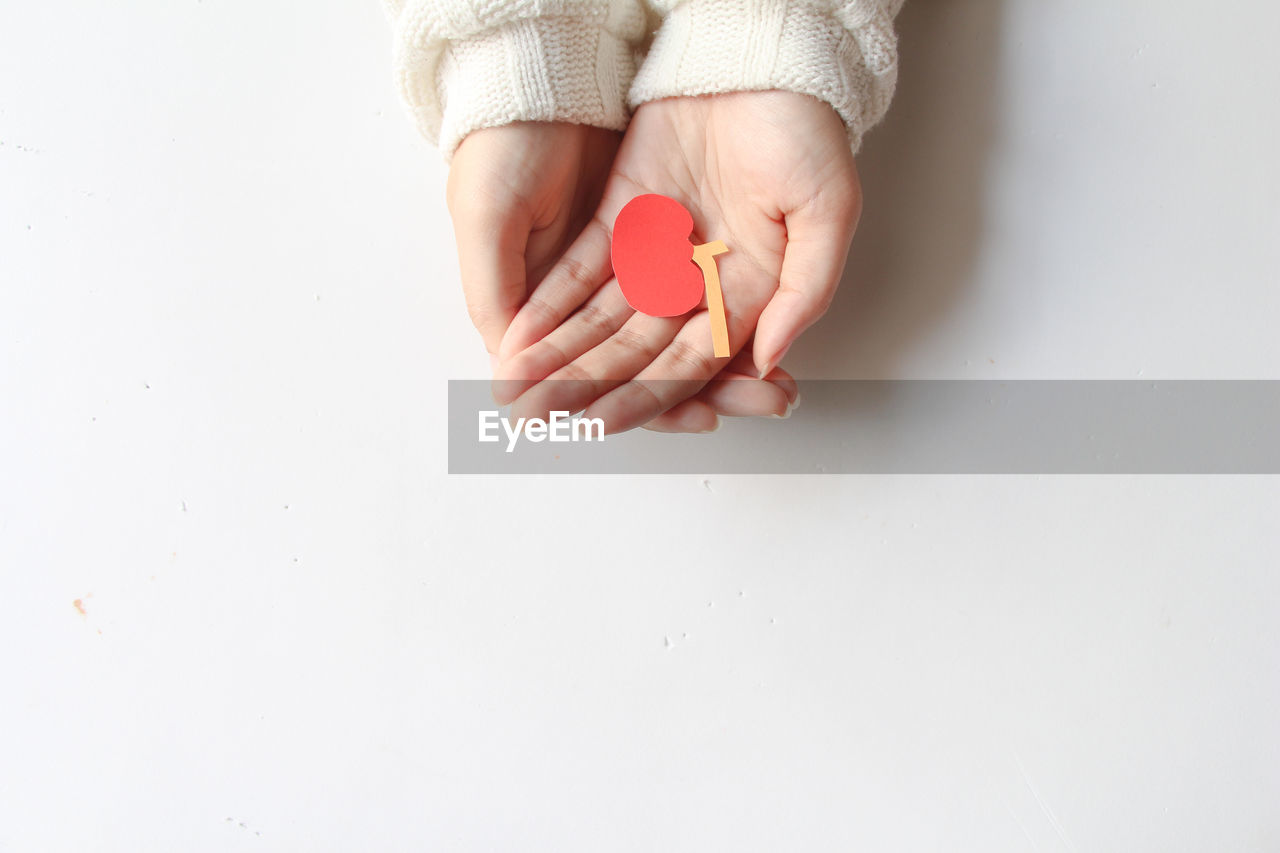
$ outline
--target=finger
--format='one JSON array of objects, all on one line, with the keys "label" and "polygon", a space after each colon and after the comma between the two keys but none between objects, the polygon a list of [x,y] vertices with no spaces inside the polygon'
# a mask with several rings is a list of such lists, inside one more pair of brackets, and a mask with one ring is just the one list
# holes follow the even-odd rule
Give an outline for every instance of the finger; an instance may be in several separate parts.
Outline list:
[{"label": "finger", "polygon": [[731,417],[785,416],[790,410],[790,401],[786,392],[780,385],[770,381],[740,374],[723,374],[712,380],[699,394],[698,398],[709,404],[720,415]]},{"label": "finger", "polygon": [[493,394],[500,406],[509,404],[535,384],[572,362],[616,333],[634,312],[626,302],[616,282],[611,282],[599,290],[578,310],[548,335],[505,361],[500,360],[494,374]]},{"label": "finger", "polygon": [[703,433],[716,431],[720,425],[720,419],[715,408],[707,402],[694,397],[681,403],[644,425],[645,429],[657,432],[672,433]]},{"label": "finger", "polygon": [[[544,417],[552,411],[580,411],[631,378],[637,376],[656,360],[676,338],[684,318],[661,318],[635,313],[606,340],[555,372],[522,394],[512,405],[512,416]],[[647,417],[626,427],[631,428],[649,420],[695,392],[696,387],[657,410],[646,409],[649,413]],[[606,432],[611,430],[610,422],[605,420]]]},{"label": "finger", "polygon": [[[687,320],[666,346],[657,353],[646,367],[632,374],[636,378],[619,385],[588,407],[586,416],[603,418],[606,433],[625,431],[643,425],[697,393],[717,373],[724,362],[713,357],[711,350],[710,316],[703,310]],[[731,322],[730,342],[733,347],[734,337]]]},{"label": "finger", "polygon": [[468,312],[489,353],[497,353],[503,336],[526,296],[526,274],[525,253],[530,225],[524,212],[509,210],[504,213],[500,208],[469,201],[456,203],[451,209],[459,260],[459,268]]},{"label": "finger", "polygon": [[855,172],[850,185],[813,200],[803,208],[786,215],[787,240],[778,287],[761,314],[756,328],[753,355],[758,377],[767,375],[782,358],[797,337],[824,314],[830,305],[842,276],[860,211],[860,194]]},{"label": "finger", "polygon": [[[757,374],[753,364],[751,348],[746,345],[716,377],[717,380],[724,379],[756,379]],[[798,384],[791,373],[781,368],[775,368],[763,379],[780,387],[786,396],[789,406],[795,406],[799,397]]]},{"label": "finger", "polygon": [[798,404],[799,395],[795,380],[782,369],[775,369],[765,381],[744,373],[723,371],[696,395],[661,414],[642,426],[647,430],[669,433],[694,433],[713,432],[719,429],[722,417],[759,417],[763,416],[788,417]]},{"label": "finger", "polygon": [[798,383],[790,373],[779,367],[772,370],[764,379],[781,388],[788,399],[788,405],[791,410],[799,406],[800,398]]},{"label": "finger", "polygon": [[[681,403],[644,425],[645,429],[662,432],[701,432],[718,430],[721,417],[757,417],[764,416],[787,417],[798,402],[798,388],[795,381],[786,371],[777,368],[764,380],[726,368],[694,397]],[[708,414],[708,410],[716,416],[714,424]]]},{"label": "finger", "polygon": [[612,276],[609,230],[597,219],[593,219],[527,298],[524,304],[513,317],[497,350],[501,358],[507,359],[545,337],[559,326]]}]

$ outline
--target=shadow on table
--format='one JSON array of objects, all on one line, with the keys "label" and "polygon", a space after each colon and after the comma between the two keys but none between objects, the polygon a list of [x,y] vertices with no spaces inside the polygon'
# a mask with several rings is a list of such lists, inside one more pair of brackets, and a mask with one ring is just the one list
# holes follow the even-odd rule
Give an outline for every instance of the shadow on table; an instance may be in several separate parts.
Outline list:
[{"label": "shadow on table", "polygon": [[908,2],[899,16],[900,75],[894,102],[884,123],[869,133],[857,160],[864,191],[864,213],[841,288],[826,318],[796,345],[786,367],[801,378],[883,378],[897,374],[896,365],[921,336],[956,306],[972,283],[983,234],[983,198],[987,166],[997,122],[995,100],[1003,0],[967,0],[963,3]]}]

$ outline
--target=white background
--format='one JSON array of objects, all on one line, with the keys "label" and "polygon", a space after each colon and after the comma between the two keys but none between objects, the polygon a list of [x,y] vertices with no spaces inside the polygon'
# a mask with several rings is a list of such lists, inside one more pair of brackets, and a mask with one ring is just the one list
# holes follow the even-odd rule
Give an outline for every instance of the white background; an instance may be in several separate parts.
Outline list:
[{"label": "white background", "polygon": [[[444,167],[403,116],[391,82],[389,29],[376,3],[171,0],[108,4],[77,1],[0,7],[0,851],[453,850],[457,851],[960,850],[1280,850],[1280,483],[1269,477],[982,477],[451,479],[445,473],[445,379],[486,376],[487,360],[465,317],[442,194]],[[799,377],[1280,378],[1280,52],[1280,7],[1271,2],[910,0],[901,18],[903,75],[895,110],[859,158],[868,205],[846,284],[832,312],[787,361]],[[708,440],[737,441],[732,424]]]}]

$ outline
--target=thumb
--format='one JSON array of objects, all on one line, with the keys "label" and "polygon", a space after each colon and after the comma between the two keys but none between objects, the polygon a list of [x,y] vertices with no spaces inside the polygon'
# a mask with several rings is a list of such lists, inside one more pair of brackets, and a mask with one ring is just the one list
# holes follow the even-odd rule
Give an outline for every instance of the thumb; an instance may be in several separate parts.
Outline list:
[{"label": "thumb", "polygon": [[756,327],[752,352],[754,364],[761,378],[767,376],[777,365],[800,334],[825,314],[832,301],[843,274],[860,209],[859,196],[855,194],[826,204],[814,204],[786,216],[787,240],[777,289],[761,314]]},{"label": "thumb", "polygon": [[463,206],[452,211],[463,291],[468,312],[488,351],[496,355],[503,336],[527,296],[526,250],[531,226],[526,215],[518,210]]}]

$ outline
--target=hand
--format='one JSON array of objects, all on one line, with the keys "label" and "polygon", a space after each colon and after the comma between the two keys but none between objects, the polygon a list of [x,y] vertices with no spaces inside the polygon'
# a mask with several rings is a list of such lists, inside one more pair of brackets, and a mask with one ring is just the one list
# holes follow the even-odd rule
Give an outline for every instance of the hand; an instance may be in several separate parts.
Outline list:
[{"label": "hand", "polygon": [[461,276],[468,311],[490,354],[497,354],[502,337],[532,289],[543,279],[588,222],[598,203],[622,135],[617,132],[575,124],[526,122],[479,130],[467,135],[454,154],[448,178],[447,201],[454,225]]},{"label": "hand", "polygon": [[[468,310],[490,353],[495,355],[509,324],[534,288],[551,272],[577,286],[595,289],[609,277],[607,240],[589,265],[556,264],[596,211],[622,135],[616,132],[575,124],[529,122],[479,130],[467,136],[455,152],[449,176],[447,198],[455,230],[462,281]],[[651,422],[650,428],[668,431],[704,431],[715,428],[719,415],[767,414],[796,400],[795,382],[781,371],[764,383],[721,383],[721,387]],[[726,372],[724,379],[743,379],[738,373]],[[595,270],[595,278],[586,277],[588,269]]]},{"label": "hand", "polygon": [[698,393],[725,365],[711,355],[709,316],[704,309],[678,318],[656,318],[636,313],[626,305],[616,281],[607,279],[611,226],[622,206],[634,196],[653,191],[684,203],[695,219],[695,243],[721,239],[731,250],[718,259],[732,352],[748,351],[756,376],[768,377],[794,340],[826,311],[838,285],[861,208],[861,192],[844,125],[829,105],[804,95],[773,91],[660,100],[643,105],[636,112],[616,160],[596,215],[556,268],[531,294],[502,339],[497,376],[506,382],[504,396],[520,414],[586,408],[586,416],[603,418],[610,432],[622,431],[650,421]]},{"label": "hand", "polygon": [[743,352],[692,397],[683,401],[643,425],[645,429],[662,432],[698,433],[718,430],[721,417],[755,417],[764,416],[787,417],[799,402],[798,385],[792,376],[781,368],[775,368],[763,379],[757,378],[747,353]]}]

